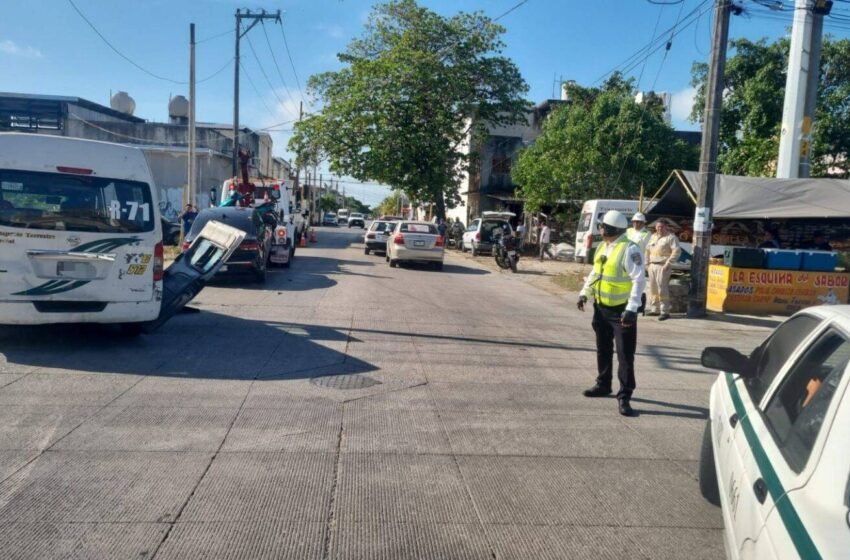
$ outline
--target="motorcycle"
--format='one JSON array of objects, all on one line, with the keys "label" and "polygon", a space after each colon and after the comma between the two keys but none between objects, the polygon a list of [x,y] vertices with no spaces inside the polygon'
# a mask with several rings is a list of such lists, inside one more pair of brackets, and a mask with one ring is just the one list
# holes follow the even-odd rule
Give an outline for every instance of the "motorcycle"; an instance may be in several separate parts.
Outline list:
[{"label": "motorcycle", "polygon": [[494,236],[493,252],[497,265],[504,270],[509,268],[513,273],[517,272],[517,265],[520,257],[517,248],[518,240],[512,236],[506,235],[503,233],[499,233]]}]

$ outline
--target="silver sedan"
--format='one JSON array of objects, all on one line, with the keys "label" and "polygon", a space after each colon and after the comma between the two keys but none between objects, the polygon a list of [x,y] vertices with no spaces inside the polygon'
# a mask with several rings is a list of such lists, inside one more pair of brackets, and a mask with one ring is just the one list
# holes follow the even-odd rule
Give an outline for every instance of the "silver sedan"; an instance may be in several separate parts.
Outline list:
[{"label": "silver sedan", "polygon": [[387,259],[391,267],[395,267],[401,262],[431,262],[437,270],[442,270],[443,264],[445,241],[434,224],[426,222],[408,221],[401,221],[396,226],[387,241]]}]

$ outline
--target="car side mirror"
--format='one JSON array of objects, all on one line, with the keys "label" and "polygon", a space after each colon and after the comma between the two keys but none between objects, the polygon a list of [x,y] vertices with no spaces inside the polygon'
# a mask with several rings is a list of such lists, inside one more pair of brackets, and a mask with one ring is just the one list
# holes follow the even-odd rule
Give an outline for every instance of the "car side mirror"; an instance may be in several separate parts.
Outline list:
[{"label": "car side mirror", "polygon": [[754,372],[749,358],[732,348],[722,347],[708,347],[703,350],[701,357],[701,362],[702,366],[710,369],[739,374],[743,377],[752,377]]}]

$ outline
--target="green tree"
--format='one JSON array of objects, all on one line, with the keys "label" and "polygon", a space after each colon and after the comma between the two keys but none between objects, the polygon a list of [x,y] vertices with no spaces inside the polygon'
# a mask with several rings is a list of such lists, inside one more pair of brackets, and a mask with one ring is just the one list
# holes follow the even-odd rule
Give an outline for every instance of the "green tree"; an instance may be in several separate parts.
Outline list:
[{"label": "green tree", "polygon": [[[730,49],[734,54],[728,59],[725,75],[725,89],[721,114],[718,164],[721,172],[734,175],[775,176],[779,145],[790,42],[786,37],[770,43],[763,39],[756,41],[737,39],[730,42]],[[835,40],[825,37],[823,45],[813,141],[812,176],[847,177],[850,163],[845,157],[850,149],[850,39]],[[701,121],[703,116],[705,87],[708,69],[706,63],[694,63],[692,70],[692,85],[698,89],[691,117],[692,122]]]},{"label": "green tree", "polygon": [[384,215],[397,215],[401,206],[402,200],[400,193],[394,192],[387,197],[377,206],[376,211],[379,216]]},{"label": "green tree", "polygon": [[321,212],[336,212],[340,207],[339,203],[335,195],[328,193],[321,196],[317,201],[317,205]]},{"label": "green tree", "polygon": [[345,202],[344,207],[347,208],[353,212],[357,212],[365,214],[370,214],[370,207],[353,197],[345,197]]},{"label": "green tree", "polygon": [[521,121],[529,106],[522,96],[528,89],[516,66],[501,54],[503,28],[481,13],[460,13],[447,18],[417,4],[415,0],[394,0],[374,7],[362,38],[355,40],[337,57],[346,66],[341,70],[312,76],[307,87],[324,102],[322,113],[311,115],[296,125],[295,148],[321,147],[333,172],[363,180],[374,180],[404,191],[411,200],[435,203],[439,217],[458,200],[459,183],[473,161],[462,147],[469,134],[483,134],[486,123],[507,124]]},{"label": "green tree", "polygon": [[575,85],[569,86],[570,102],[554,110],[544,123],[541,134],[532,145],[521,152],[512,174],[529,211],[535,212],[560,200],[584,200],[592,198],[636,198],[642,185],[653,187],[661,184],[672,169],[679,168],[693,168],[698,160],[697,150],[676,138],[673,130],[663,122],[661,98],[649,95],[642,103],[635,103],[633,82],[615,74],[599,88],[586,88]]}]

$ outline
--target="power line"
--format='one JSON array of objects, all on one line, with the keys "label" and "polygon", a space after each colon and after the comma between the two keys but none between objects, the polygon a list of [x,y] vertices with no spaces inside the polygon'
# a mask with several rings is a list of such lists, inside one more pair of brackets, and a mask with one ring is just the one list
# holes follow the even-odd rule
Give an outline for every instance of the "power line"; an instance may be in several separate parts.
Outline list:
[{"label": "power line", "polygon": [[250,75],[247,71],[244,65],[240,63],[240,69],[245,75],[253,89],[264,106],[270,115],[275,115],[274,111],[269,107]]},{"label": "power line", "polygon": [[[279,103],[282,108],[286,108],[287,106],[285,102],[281,99],[271,82],[254,48],[249,36],[246,35],[245,38],[249,45],[251,51],[266,82],[270,88],[273,94]],[[242,67],[244,71],[244,66],[242,66]]]},{"label": "power line", "polygon": [[296,104],[295,100],[288,88],[282,72],[278,63],[273,49],[266,30],[264,22],[261,21],[261,25],[267,45],[271,54],[274,64],[276,70],[286,93],[292,103]]},{"label": "power line", "polygon": [[222,36],[231,34],[235,32],[234,29],[229,29],[218,33],[195,42],[196,45],[204,43],[215,39]]},{"label": "power line", "polygon": [[219,74],[223,71],[228,68],[233,61],[233,57],[224,64],[224,65],[212,74],[206,77],[195,82],[197,84],[203,83],[210,80]]},{"label": "power line", "polygon": [[157,74],[140,65],[123,53],[108,40],[94,25],[76,5],[73,0],[68,0],[69,3],[77,13],[109,48],[126,61],[143,72],[157,79],[176,84],[187,84],[189,81],[178,81]]},{"label": "power line", "polygon": [[523,5],[529,1],[527,0],[522,0],[508,10],[497,17],[493,19],[494,22],[499,20],[516,10]]},{"label": "power line", "polygon": [[283,24],[281,21],[280,28],[286,52],[296,81],[296,85],[298,86],[299,94],[303,102],[309,106],[310,104],[304,97],[302,88],[300,82],[287,41]]}]

